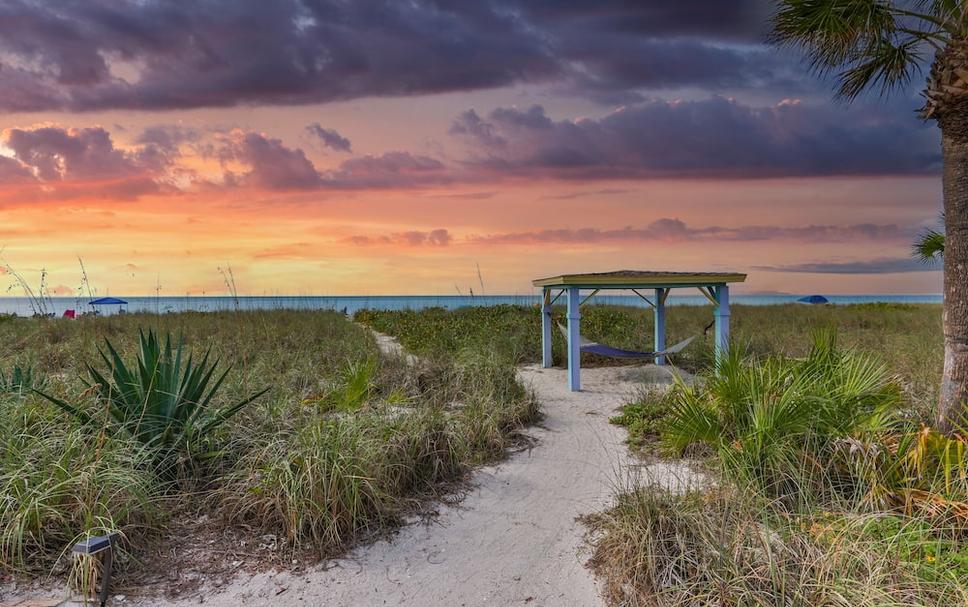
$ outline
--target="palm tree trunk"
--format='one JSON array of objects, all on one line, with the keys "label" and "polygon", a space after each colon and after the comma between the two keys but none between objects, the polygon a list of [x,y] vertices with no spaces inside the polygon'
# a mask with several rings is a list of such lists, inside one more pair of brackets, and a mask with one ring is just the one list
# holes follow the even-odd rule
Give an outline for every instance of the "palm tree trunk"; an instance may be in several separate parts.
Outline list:
[{"label": "palm tree trunk", "polygon": [[940,431],[950,433],[954,423],[960,422],[968,410],[968,303],[968,99],[948,107],[939,118],[942,135],[945,227],[943,328],[944,334],[944,367],[936,423]]}]

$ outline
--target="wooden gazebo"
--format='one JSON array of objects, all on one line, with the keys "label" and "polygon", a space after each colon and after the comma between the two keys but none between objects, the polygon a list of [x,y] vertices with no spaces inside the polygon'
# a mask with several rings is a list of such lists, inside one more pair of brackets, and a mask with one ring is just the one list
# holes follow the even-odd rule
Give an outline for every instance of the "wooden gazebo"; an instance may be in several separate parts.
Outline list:
[{"label": "wooden gazebo", "polygon": [[[581,390],[580,373],[581,337],[580,326],[581,306],[601,290],[631,290],[654,309],[654,352],[665,351],[665,302],[672,288],[695,288],[715,306],[715,349],[717,357],[722,356],[728,346],[729,330],[729,283],[745,282],[746,274],[727,272],[673,272],[621,270],[598,273],[567,274],[533,280],[533,286],[542,288],[542,331],[543,367],[552,367],[552,306],[563,294],[567,298],[567,339],[569,386],[572,391]],[[657,356],[654,361],[658,365],[665,364],[664,356]],[[652,299],[640,292],[647,289],[652,291]],[[582,299],[581,290],[592,291]]]}]

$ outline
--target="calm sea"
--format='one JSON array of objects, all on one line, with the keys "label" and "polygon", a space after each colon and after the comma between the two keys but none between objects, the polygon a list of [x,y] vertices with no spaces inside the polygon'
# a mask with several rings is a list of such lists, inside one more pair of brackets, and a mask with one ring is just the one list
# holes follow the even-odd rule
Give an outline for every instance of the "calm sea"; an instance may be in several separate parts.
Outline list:
[{"label": "calm sea", "polygon": [[[339,310],[351,314],[360,309],[398,310],[437,307],[452,309],[468,306],[484,306],[502,304],[536,305],[540,300],[537,295],[456,296],[248,296],[239,298],[202,296],[162,297],[146,296],[118,297],[128,302],[124,309],[129,312],[165,313],[187,311],[223,311],[236,309],[255,310],[289,309],[302,310]],[[941,303],[941,294],[922,295],[855,295],[827,296],[831,303],[840,305],[881,302],[906,303]],[[769,305],[793,303],[803,295],[734,295],[731,299],[733,304],[756,305]],[[66,309],[74,309],[79,313],[90,309],[87,298],[55,297],[45,301],[46,312],[61,316]],[[12,313],[29,317],[34,312],[28,299],[20,297],[0,297],[0,313]],[[594,297],[590,303],[638,306],[646,306],[645,302],[633,295],[604,295]],[[667,305],[708,305],[708,301],[700,295],[671,296],[667,300]],[[104,306],[103,313],[111,313],[117,306]]]}]

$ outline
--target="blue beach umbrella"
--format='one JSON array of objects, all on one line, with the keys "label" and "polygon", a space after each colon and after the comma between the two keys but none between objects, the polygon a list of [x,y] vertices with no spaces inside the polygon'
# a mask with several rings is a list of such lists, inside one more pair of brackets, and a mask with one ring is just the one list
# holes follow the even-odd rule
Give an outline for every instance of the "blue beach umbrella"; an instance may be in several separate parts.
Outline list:
[{"label": "blue beach umbrella", "polygon": [[828,299],[821,295],[810,295],[798,299],[797,302],[800,303],[816,305],[825,304],[829,303]]},{"label": "blue beach umbrella", "polygon": [[88,305],[126,305],[129,303],[127,301],[112,297],[106,297],[102,298],[96,299],[90,301]]}]

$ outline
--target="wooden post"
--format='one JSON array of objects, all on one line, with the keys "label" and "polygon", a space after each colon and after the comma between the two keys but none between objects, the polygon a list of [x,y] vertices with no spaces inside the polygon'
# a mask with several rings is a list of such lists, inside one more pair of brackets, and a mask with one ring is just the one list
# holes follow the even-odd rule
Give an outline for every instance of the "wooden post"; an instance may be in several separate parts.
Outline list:
[{"label": "wooden post", "polygon": [[552,356],[552,348],[553,326],[551,299],[551,291],[546,286],[543,290],[542,307],[542,364],[543,368],[551,368],[553,363]]},{"label": "wooden post", "polygon": [[[659,352],[665,349],[666,345],[665,324],[665,299],[670,289],[656,288],[655,293],[654,320],[654,351]],[[666,365],[666,356],[657,356],[655,359],[655,365]]]},{"label": "wooden post", "polygon": [[719,363],[725,355],[729,346],[729,321],[730,317],[729,304],[729,287],[726,285],[716,286],[714,291],[717,304],[715,314],[715,354],[717,363]]},{"label": "wooden post", "polygon": [[580,378],[581,347],[580,338],[580,289],[576,287],[567,287],[567,318],[569,387],[571,391],[580,391],[581,387]]}]

